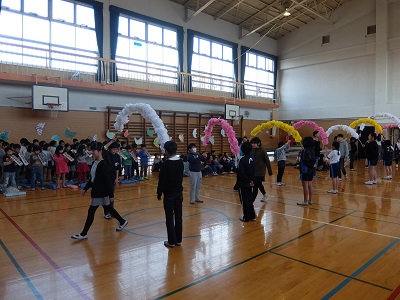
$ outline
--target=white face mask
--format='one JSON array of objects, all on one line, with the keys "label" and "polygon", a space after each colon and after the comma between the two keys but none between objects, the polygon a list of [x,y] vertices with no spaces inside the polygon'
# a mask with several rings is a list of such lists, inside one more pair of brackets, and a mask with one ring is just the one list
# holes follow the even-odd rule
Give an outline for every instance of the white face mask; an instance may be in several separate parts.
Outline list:
[{"label": "white face mask", "polygon": [[196,153],[197,149],[198,148],[193,147],[195,148],[192,148],[192,152],[195,153]]}]

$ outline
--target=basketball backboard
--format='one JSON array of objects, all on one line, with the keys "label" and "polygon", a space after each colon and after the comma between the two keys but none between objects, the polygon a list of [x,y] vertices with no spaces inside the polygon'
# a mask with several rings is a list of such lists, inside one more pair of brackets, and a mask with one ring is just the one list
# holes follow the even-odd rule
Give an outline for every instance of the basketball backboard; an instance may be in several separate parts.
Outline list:
[{"label": "basketball backboard", "polygon": [[225,104],[225,119],[228,120],[238,118],[240,117],[240,109],[239,105]]},{"label": "basketball backboard", "polygon": [[56,106],[58,111],[69,111],[69,106],[68,89],[60,87],[53,87],[37,85],[33,85],[32,90],[32,110],[50,110],[49,107]]}]

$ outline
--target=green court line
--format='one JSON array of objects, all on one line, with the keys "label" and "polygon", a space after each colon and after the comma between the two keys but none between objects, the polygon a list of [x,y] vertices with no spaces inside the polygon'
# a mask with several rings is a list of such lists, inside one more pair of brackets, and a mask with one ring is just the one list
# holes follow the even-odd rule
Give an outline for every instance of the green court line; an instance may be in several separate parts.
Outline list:
[{"label": "green court line", "polygon": [[271,248],[253,256],[228,267],[219,271],[215,273],[198,280],[187,285],[170,292],[166,294],[156,298],[157,299],[164,299],[172,295],[180,292],[195,285],[199,284],[219,275],[224,273],[255,259],[263,255],[271,252],[274,250],[286,245],[307,235],[315,231],[325,227],[350,215],[356,211],[353,211],[345,215],[335,219],[326,224],[324,224],[316,228],[302,234],[285,242]]}]

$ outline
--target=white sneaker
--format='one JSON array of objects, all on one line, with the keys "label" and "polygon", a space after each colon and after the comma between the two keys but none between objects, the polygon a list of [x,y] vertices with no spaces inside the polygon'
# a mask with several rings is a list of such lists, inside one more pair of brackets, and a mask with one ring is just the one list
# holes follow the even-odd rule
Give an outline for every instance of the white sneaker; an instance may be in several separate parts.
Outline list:
[{"label": "white sneaker", "polygon": [[327,192],[332,194],[336,194],[339,192],[336,190],[329,190]]},{"label": "white sneaker", "polygon": [[79,240],[83,240],[87,239],[87,235],[82,236],[81,234],[77,234],[70,237],[73,239]]},{"label": "white sneaker", "polygon": [[349,176],[345,175],[344,178],[347,179],[348,177]]},{"label": "white sneaker", "polygon": [[283,183],[281,182],[277,182],[276,185],[279,186],[283,186]]},{"label": "white sneaker", "polygon": [[398,168],[398,164],[396,164],[396,168]]},{"label": "white sneaker", "polygon": [[338,178],[338,181],[342,181],[342,178]]},{"label": "white sneaker", "polygon": [[122,231],[124,228],[125,227],[127,226],[128,222],[126,219],[125,222],[121,225],[120,223],[116,229],[116,231]]},{"label": "white sneaker", "polygon": [[269,198],[264,196],[263,196],[260,201],[263,202],[268,202]]},{"label": "white sneaker", "polygon": [[377,180],[371,181],[373,182],[373,184],[377,184]]},{"label": "white sneaker", "polygon": [[363,183],[366,185],[372,185],[375,183],[372,181],[368,181]]},{"label": "white sneaker", "polygon": [[104,215],[104,218],[107,219],[111,219],[112,218],[111,214],[107,213],[109,214]]}]

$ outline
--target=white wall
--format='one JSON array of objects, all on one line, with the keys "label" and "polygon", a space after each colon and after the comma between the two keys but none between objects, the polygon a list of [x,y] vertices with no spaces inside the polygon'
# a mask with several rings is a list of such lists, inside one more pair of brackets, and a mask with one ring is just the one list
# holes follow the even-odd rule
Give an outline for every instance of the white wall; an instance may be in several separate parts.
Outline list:
[{"label": "white wall", "polygon": [[[382,5],[376,11],[376,5],[381,5],[387,0],[356,0],[345,4],[332,15],[333,25],[321,20],[317,20],[291,33],[278,41],[278,55],[280,59],[279,66],[278,87],[281,91],[281,107],[278,114],[279,119],[288,120],[331,118],[351,118],[366,117],[378,112],[390,112],[400,116],[399,84],[400,73],[400,1],[389,1],[387,9],[382,10]],[[377,24],[377,34],[366,37],[366,26]],[[331,43],[321,46],[321,37],[330,34]]]}]

